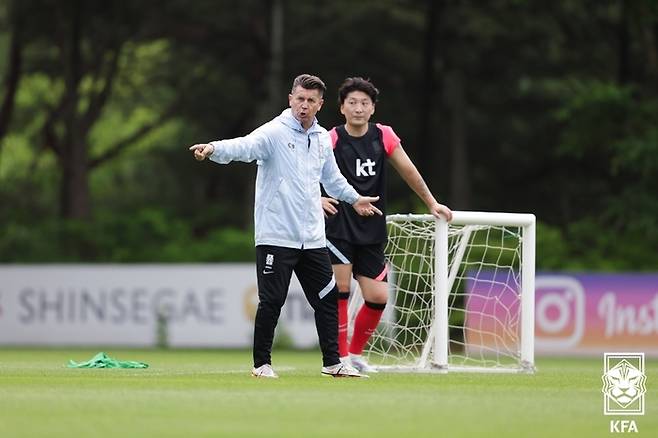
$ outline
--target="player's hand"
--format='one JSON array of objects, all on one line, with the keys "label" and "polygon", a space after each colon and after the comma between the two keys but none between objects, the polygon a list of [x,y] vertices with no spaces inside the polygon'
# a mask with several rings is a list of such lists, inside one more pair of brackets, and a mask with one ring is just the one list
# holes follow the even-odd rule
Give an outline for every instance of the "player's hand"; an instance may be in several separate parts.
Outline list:
[{"label": "player's hand", "polygon": [[379,200],[379,197],[360,196],[354,204],[352,204],[353,207],[358,214],[362,216],[372,216],[375,214],[382,215],[382,212],[376,207],[371,203],[373,203]]},{"label": "player's hand", "polygon": [[335,215],[338,211],[335,205],[337,205],[340,203],[337,200],[329,197],[321,197],[322,209],[323,207],[325,217],[328,217],[328,215]]},{"label": "player's hand", "polygon": [[211,155],[214,151],[214,146],[210,144],[195,144],[188,149],[194,152],[194,156],[197,160],[201,161]]},{"label": "player's hand", "polygon": [[446,206],[437,202],[435,202],[430,208],[431,214],[438,218],[443,218],[447,221],[450,222],[453,216],[451,210]]}]

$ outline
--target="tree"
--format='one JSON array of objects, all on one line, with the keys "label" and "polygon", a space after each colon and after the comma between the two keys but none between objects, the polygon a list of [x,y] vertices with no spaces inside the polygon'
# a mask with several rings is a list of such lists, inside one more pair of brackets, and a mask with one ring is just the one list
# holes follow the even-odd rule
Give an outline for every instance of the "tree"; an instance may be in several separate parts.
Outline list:
[{"label": "tree", "polygon": [[8,30],[10,35],[9,40],[9,49],[7,57],[7,70],[4,76],[4,94],[0,106],[0,142],[6,134],[11,120],[15,104],[15,98],[18,88],[22,72],[23,56],[23,15],[18,6],[12,3],[11,8],[8,12],[7,23]]},{"label": "tree", "polygon": [[54,104],[47,109],[47,116],[43,128],[44,144],[56,154],[61,171],[60,188],[60,213],[62,217],[83,219],[89,217],[91,211],[89,187],[89,173],[96,167],[113,158],[128,146],[161,124],[163,120],[171,116],[174,106],[164,111],[156,121],[145,124],[128,138],[119,139],[101,155],[92,158],[90,151],[89,136],[92,129],[101,116],[110,97],[119,71],[119,60],[126,50],[126,42],[140,38],[139,31],[146,13],[138,14],[136,9],[112,2],[83,2],[79,0],[73,0],[59,3],[53,9],[58,17],[44,24],[45,30],[55,36],[52,40],[40,42],[54,44],[62,56],[45,60],[45,69],[51,76],[54,83],[63,81],[63,90]]}]

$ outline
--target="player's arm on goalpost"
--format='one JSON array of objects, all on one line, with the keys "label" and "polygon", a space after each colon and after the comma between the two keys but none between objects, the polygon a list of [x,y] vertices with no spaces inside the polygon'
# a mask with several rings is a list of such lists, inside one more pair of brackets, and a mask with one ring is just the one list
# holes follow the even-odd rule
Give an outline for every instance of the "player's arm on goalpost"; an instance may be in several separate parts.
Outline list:
[{"label": "player's arm on goalpost", "polygon": [[400,143],[390,155],[389,160],[393,166],[407,184],[419,197],[426,205],[431,213],[436,217],[441,216],[448,221],[452,220],[452,211],[446,206],[438,202],[433,195],[416,167],[404,150]]}]

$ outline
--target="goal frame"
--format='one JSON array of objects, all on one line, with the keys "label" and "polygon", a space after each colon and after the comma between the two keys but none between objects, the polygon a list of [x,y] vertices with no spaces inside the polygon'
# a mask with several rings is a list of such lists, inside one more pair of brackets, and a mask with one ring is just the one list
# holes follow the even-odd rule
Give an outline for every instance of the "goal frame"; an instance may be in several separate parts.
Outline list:
[{"label": "goal frame", "polygon": [[[534,358],[535,280],[536,219],[534,214],[469,211],[453,211],[453,218],[449,224],[443,217],[438,219],[428,214],[396,214],[387,216],[387,221],[435,221],[434,269],[434,318],[428,339],[425,345],[419,365],[415,367],[385,366],[378,367],[387,371],[432,372],[446,373],[455,371],[464,372],[486,372],[531,373],[535,371]],[[456,272],[449,272],[449,225],[465,226],[472,225],[520,227],[521,233],[521,253],[520,342],[520,362],[518,367],[508,367],[498,368],[449,365],[449,297]],[[464,248],[459,248],[455,257],[463,257]],[[457,270],[461,260],[452,265]],[[463,247],[469,241],[466,236]]]}]

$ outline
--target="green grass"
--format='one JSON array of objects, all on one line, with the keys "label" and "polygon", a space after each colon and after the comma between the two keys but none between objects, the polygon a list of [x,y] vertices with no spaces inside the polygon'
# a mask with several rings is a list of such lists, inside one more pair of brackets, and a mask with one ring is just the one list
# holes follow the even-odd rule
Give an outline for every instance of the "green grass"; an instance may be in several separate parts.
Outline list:
[{"label": "green grass", "polygon": [[[451,374],[447,375],[377,374],[368,379],[336,379],[320,376],[320,353],[274,351],[274,365],[281,377],[277,381],[249,377],[250,351],[209,351],[105,350],[112,358],[147,362],[151,366],[144,370],[95,370],[66,368],[67,360],[85,361],[101,350],[0,349],[0,437],[241,437],[440,437],[600,437],[609,435],[609,418],[603,415],[601,387],[602,358],[580,359],[537,359],[538,372],[534,375]],[[646,365],[647,377],[646,414],[635,418],[641,435],[658,436],[658,400],[655,389],[658,384],[658,361],[649,358]]]}]

